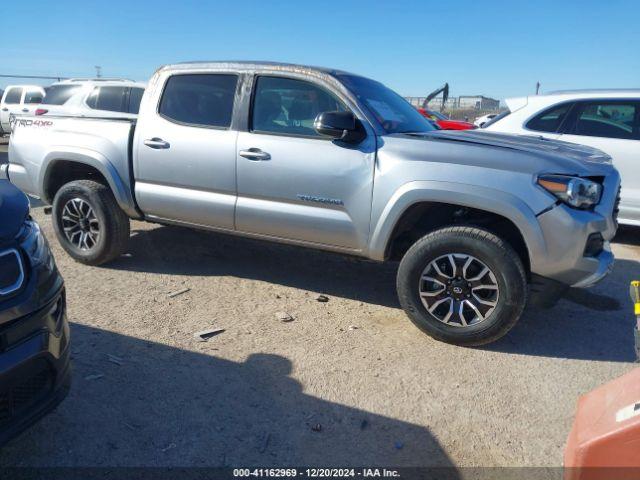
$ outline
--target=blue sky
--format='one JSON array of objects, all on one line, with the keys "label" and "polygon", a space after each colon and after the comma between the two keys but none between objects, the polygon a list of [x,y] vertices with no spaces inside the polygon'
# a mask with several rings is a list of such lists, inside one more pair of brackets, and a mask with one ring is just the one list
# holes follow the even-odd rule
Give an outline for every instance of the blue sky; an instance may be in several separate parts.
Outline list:
[{"label": "blue sky", "polygon": [[[380,80],[403,95],[425,95],[448,80],[452,95],[482,94],[502,99],[534,92],[536,80],[542,83],[542,91],[572,88],[640,87],[640,0],[573,1],[569,0],[490,1],[444,0],[348,1],[188,1],[143,0],[73,1],[6,0],[0,8],[0,74],[93,76],[95,64],[102,66],[103,75],[146,80],[159,65],[180,61],[230,59],[287,61],[340,68]],[[27,83],[0,78],[0,88],[8,83]]]}]

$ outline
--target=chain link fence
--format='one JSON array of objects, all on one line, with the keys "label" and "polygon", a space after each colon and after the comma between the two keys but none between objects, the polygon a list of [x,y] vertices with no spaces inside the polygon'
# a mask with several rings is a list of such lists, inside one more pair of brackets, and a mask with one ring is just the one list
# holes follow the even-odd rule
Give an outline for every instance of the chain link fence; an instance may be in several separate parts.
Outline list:
[{"label": "chain link fence", "polygon": [[[476,108],[471,108],[466,106],[460,107],[460,99],[456,97],[450,97],[445,104],[444,109],[442,109],[442,99],[438,98],[432,99],[428,106],[430,110],[443,113],[453,120],[457,120],[473,122],[477,118],[489,114],[498,114],[506,109],[500,106],[498,102],[492,99],[488,99],[484,102],[480,99],[476,104]],[[405,97],[407,101],[417,108],[422,107],[426,97]]]}]

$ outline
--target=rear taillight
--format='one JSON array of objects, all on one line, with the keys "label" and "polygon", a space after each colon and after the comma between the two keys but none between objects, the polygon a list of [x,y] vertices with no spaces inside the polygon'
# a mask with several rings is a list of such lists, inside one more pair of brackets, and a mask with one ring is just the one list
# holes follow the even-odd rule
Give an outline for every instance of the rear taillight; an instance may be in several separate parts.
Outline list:
[{"label": "rear taillight", "polygon": [[35,114],[36,116],[43,115],[49,112],[47,111],[49,110],[45,109],[38,108],[37,110],[36,108]]}]

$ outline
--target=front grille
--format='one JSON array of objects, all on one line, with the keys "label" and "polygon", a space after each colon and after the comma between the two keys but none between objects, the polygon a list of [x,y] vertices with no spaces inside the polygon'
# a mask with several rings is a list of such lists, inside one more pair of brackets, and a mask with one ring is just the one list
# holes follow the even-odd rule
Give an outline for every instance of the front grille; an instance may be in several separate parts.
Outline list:
[{"label": "front grille", "polygon": [[614,206],[613,213],[613,219],[617,227],[618,224],[619,208],[621,200],[621,188],[619,188],[618,191]]},{"label": "front grille", "polygon": [[12,294],[18,291],[22,286],[24,279],[24,271],[21,256],[16,249],[7,249],[9,250],[0,251],[0,297],[4,297]]},{"label": "front grille", "polygon": [[45,360],[39,360],[29,369],[30,373],[26,378],[22,377],[11,383],[0,391],[0,426],[23,414],[27,410],[36,404],[50,392],[53,386],[54,375]]}]

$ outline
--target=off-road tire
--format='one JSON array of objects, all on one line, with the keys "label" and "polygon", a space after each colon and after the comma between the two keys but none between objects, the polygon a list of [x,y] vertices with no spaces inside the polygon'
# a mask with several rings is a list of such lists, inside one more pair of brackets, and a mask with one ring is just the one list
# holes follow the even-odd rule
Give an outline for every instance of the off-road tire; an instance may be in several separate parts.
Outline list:
[{"label": "off-road tire", "polygon": [[[494,234],[484,229],[465,226],[443,228],[429,233],[416,242],[407,252],[401,260],[397,276],[397,288],[400,304],[414,324],[424,332],[439,341],[462,346],[478,346],[494,342],[511,330],[521,316],[526,305],[528,289],[526,272],[521,259],[511,246]],[[465,254],[475,257],[488,266],[494,275],[499,289],[499,295],[495,309],[482,322],[464,327],[452,326],[441,321],[427,310],[420,297],[420,283],[424,269],[434,260],[442,256],[455,253]]]},{"label": "off-road tire", "polygon": [[[59,189],[54,198],[52,212],[53,225],[58,241],[68,254],[77,261],[84,264],[97,266],[118,258],[126,249],[130,234],[130,222],[128,217],[118,205],[109,187],[97,182],[89,180],[77,180],[66,184]],[[62,213],[67,202],[76,198],[83,200],[89,204],[99,222],[100,232],[98,239],[94,246],[87,250],[83,250],[69,241],[63,230]]]}]

